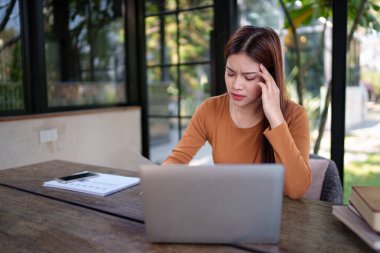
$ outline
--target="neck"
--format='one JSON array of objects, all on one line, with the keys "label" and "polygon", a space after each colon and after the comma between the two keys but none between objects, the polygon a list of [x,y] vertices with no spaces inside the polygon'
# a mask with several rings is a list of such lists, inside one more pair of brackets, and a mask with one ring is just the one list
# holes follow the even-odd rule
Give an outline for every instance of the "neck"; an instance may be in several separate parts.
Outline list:
[{"label": "neck", "polygon": [[243,107],[235,105],[230,99],[230,114],[236,126],[240,128],[247,128],[252,127],[256,125],[263,119],[264,115],[261,99],[259,100],[254,102]]}]

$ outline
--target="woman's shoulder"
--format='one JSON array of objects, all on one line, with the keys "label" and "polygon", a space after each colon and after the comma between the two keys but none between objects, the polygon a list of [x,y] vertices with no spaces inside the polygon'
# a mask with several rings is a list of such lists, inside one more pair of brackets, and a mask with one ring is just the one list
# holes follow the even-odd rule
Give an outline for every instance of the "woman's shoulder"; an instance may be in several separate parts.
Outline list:
[{"label": "woman's shoulder", "polygon": [[287,105],[286,113],[287,117],[286,118],[290,120],[291,119],[299,118],[301,115],[301,117],[306,116],[307,118],[307,113],[305,108],[301,105],[291,100],[288,100],[286,105]]},{"label": "woman's shoulder", "polygon": [[227,93],[224,94],[207,98],[202,104],[203,107],[207,107],[210,110],[218,109],[219,111],[221,107],[223,107],[227,102],[228,104],[228,97]]},{"label": "woman's shoulder", "polygon": [[199,122],[203,122],[204,126],[209,126],[214,129],[216,123],[221,121],[219,119],[223,118],[226,112],[225,107],[226,109],[226,102],[228,105],[228,99],[227,95],[223,94],[224,95],[215,96],[205,99],[197,109],[193,116],[193,120]]},{"label": "woman's shoulder", "polygon": [[294,101],[291,100],[287,100],[287,106],[288,110],[305,110],[303,106]]}]

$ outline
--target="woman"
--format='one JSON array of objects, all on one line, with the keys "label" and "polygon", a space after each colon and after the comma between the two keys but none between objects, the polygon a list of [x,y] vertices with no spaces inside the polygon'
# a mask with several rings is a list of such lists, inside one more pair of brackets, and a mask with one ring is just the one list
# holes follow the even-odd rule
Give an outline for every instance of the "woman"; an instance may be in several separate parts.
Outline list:
[{"label": "woman", "polygon": [[286,94],[282,59],[281,44],[278,36],[272,29],[250,26],[245,26],[236,31],[230,38],[225,47],[225,57],[226,61],[225,78],[227,93],[219,96],[209,98],[203,102],[195,112],[189,125],[182,138],[169,157],[165,160],[163,164],[178,163],[188,163],[207,140],[212,146],[213,159],[215,163],[281,163],[285,169],[284,193],[289,197],[295,199],[301,198],[307,190],[311,181],[311,174],[309,166],[309,128],[307,114],[303,107],[287,99]]}]

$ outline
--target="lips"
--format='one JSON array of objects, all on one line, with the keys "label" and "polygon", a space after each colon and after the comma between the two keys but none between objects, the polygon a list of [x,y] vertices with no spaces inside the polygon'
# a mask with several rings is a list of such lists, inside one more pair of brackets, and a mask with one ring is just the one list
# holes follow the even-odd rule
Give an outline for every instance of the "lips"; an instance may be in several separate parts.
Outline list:
[{"label": "lips", "polygon": [[233,93],[231,93],[232,98],[237,101],[240,101],[244,99],[245,97],[245,96]]}]

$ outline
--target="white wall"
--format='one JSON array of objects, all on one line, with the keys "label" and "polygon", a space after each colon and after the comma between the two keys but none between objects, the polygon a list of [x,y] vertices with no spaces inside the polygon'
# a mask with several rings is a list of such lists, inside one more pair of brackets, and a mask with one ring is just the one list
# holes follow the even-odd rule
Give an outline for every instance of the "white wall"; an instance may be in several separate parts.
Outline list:
[{"label": "white wall", "polygon": [[[345,115],[345,129],[346,133],[350,132],[353,129],[359,126],[366,120],[367,116],[367,108],[368,96],[366,91],[364,87],[360,86],[346,87]],[[331,130],[331,102],[330,104],[327,121],[325,130]],[[321,100],[321,110],[323,109],[324,101],[325,100]],[[325,97],[325,88],[321,92],[322,96]]]},{"label": "white wall", "polygon": [[347,133],[352,129],[356,127],[365,121],[367,116],[367,108],[366,106],[368,101],[368,97],[367,92],[363,86],[357,86],[353,87],[346,87],[346,100],[345,123],[345,128]]},{"label": "white wall", "polygon": [[[109,109],[49,115],[41,115],[41,117],[29,117],[22,119],[17,118],[3,121],[0,121],[0,169],[4,169],[19,166],[55,159],[65,160],[115,168],[128,169],[128,161],[132,159],[136,156],[136,152],[140,153],[141,149],[141,139],[140,108],[136,107],[130,107],[126,108]],[[40,130],[56,129],[58,134],[58,139],[50,142],[41,143],[40,138]]]}]

